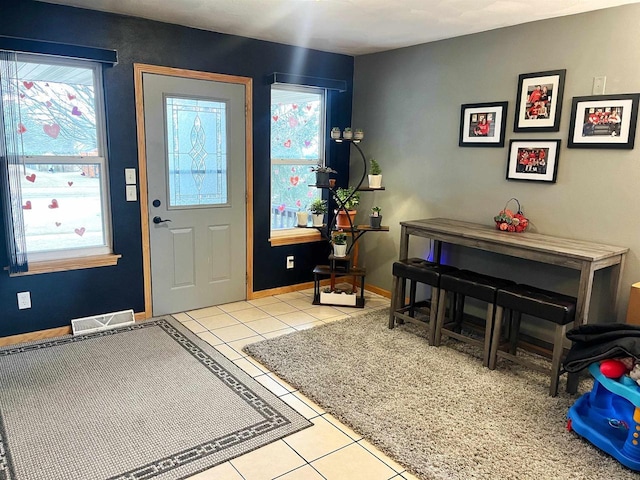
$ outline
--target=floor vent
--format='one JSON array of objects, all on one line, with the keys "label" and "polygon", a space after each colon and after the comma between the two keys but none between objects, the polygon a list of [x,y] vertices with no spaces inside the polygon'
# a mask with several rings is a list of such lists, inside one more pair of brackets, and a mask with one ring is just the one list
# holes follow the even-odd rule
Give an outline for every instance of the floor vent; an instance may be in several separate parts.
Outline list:
[{"label": "floor vent", "polygon": [[71,320],[73,335],[85,334],[111,329],[132,324],[135,322],[133,310],[126,310],[124,311],[116,312],[75,319]]}]

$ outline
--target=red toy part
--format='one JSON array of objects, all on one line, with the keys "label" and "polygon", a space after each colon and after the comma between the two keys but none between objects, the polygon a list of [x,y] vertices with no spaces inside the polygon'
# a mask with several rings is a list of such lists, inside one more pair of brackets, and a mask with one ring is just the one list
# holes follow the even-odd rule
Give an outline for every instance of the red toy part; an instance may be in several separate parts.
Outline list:
[{"label": "red toy part", "polygon": [[617,379],[624,375],[628,371],[624,363],[618,360],[612,359],[608,359],[610,360],[605,360],[600,363],[600,371],[604,376],[608,378]]}]

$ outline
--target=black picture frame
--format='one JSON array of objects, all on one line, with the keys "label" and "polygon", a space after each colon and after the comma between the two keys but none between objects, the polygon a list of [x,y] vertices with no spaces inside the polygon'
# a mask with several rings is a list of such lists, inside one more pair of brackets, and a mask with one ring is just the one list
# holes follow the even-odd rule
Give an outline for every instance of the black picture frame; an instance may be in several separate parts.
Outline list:
[{"label": "black picture frame", "polygon": [[566,73],[566,69],[561,69],[519,75],[514,124],[514,132],[552,132],[559,131]]},{"label": "black picture frame", "polygon": [[561,140],[536,139],[528,140],[518,140],[510,140],[507,164],[507,169],[506,176],[507,180],[528,181],[555,183],[557,178],[558,165]]},{"label": "black picture frame", "polygon": [[640,93],[631,94],[614,94],[590,96],[573,97],[568,142],[568,148],[634,149]]},{"label": "black picture frame", "polygon": [[461,105],[459,143],[459,147],[504,147],[506,124],[506,118],[508,106],[508,101],[503,101],[499,102],[466,104]]}]

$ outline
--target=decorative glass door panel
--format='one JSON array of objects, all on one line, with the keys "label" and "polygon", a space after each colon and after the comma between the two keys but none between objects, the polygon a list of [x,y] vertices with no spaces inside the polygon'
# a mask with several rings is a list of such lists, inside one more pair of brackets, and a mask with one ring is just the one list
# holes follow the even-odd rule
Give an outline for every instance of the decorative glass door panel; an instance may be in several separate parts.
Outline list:
[{"label": "decorative glass door panel", "polygon": [[208,100],[199,98],[165,97],[166,116],[168,183],[168,208],[177,208],[224,205],[228,205],[228,192],[227,121],[227,102]]}]

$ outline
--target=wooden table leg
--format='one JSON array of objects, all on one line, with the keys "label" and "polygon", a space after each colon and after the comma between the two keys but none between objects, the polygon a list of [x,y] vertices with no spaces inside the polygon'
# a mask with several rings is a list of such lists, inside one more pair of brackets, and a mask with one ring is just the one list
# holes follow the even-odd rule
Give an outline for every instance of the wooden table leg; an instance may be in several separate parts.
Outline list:
[{"label": "wooden table leg", "polygon": [[399,250],[399,260],[405,260],[408,258],[409,236],[407,232],[407,227],[402,225],[401,230],[401,234]]},{"label": "wooden table leg", "polygon": [[442,242],[438,240],[434,240],[434,246],[433,259],[432,261],[436,263],[440,263],[441,261],[442,247]]},{"label": "wooden table leg", "polygon": [[594,273],[595,272],[593,264],[590,262],[585,262],[582,266],[580,276],[576,307],[575,320],[575,325],[578,326],[587,323],[592,292],[593,287]]},{"label": "wooden table leg", "polygon": [[623,254],[620,263],[612,266],[610,286],[611,304],[611,310],[616,321],[617,321],[619,311],[618,310],[618,296],[619,290],[622,280],[623,271],[624,255]]}]

